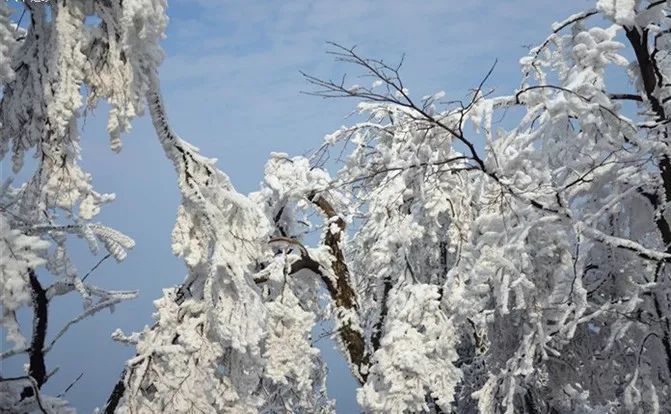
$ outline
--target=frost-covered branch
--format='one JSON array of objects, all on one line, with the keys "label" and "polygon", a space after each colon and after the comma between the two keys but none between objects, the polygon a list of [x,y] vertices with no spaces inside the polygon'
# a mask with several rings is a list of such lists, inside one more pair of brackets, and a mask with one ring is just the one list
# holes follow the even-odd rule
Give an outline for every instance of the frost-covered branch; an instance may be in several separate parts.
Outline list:
[{"label": "frost-covered branch", "polygon": [[[35,380],[36,387],[39,389],[44,384],[47,375],[44,357],[44,347],[48,323],[48,302],[45,291],[42,287],[33,269],[29,269],[29,277],[33,307],[33,329],[30,349],[29,354],[29,376]],[[33,388],[31,387],[25,389],[22,395],[26,397],[31,397],[34,393]]]},{"label": "frost-covered branch", "polygon": [[368,376],[369,355],[366,350],[362,329],[358,320],[358,307],[356,295],[341,245],[346,231],[346,226],[343,218],[339,216],[331,204],[323,195],[309,193],[308,197],[324,215],[328,224],[325,228],[323,239],[324,246],[328,247],[333,258],[328,273],[320,272],[322,278],[335,304],[336,325],[341,344],[347,354],[349,362],[353,368],[354,374],[361,383],[365,383]]},{"label": "frost-covered branch", "polygon": [[[77,122],[81,106],[105,100],[111,107],[107,125],[113,151],[117,151],[133,117],[147,107],[160,143],[176,174],[181,199],[172,236],[172,251],[184,260],[188,273],[180,287],[166,289],[156,302],[155,323],[136,333],[113,332],[113,338],[136,349],[109,398],[104,412],[334,412],[325,384],[326,366],[311,334],[320,321],[333,318],[337,342],[360,386],[356,397],[365,412],[479,412],[485,414],[523,412],[668,412],[671,377],[671,279],[667,265],[671,254],[671,230],[666,211],[671,200],[671,162],[668,158],[671,36],[669,1],[596,1],[594,8],[568,17],[552,26],[552,34],[521,60],[521,84],[512,94],[499,96],[484,87],[495,73],[493,65],[466,99],[448,100],[441,91],[415,100],[400,76],[400,67],[332,43],[334,58],[363,70],[371,85],[352,85],[303,74],[321,97],[355,97],[363,120],[327,136],[319,151],[309,158],[272,154],[259,191],[248,195],[238,193],[224,172],[171,129],[157,73],[163,55],[159,46],[167,21],[164,0],[28,2],[29,27],[18,34],[4,3],[0,8],[0,59],[0,157],[11,154],[14,170],[20,170],[25,152],[36,151],[37,166],[27,182],[16,188],[8,182],[0,188],[0,248],[3,289],[0,293],[3,329],[11,346],[1,357],[28,354],[29,378],[0,381],[0,405],[12,412],[68,410],[65,401],[38,394],[48,376],[43,356],[74,323],[133,295],[87,284],[87,276],[109,256],[122,260],[135,243],[122,233],[91,220],[114,196],[94,191],[91,177],[80,167]],[[48,301],[76,291],[85,307],[48,342],[46,324]],[[69,257],[68,239],[84,239],[92,254],[107,254],[83,277]],[[17,314],[32,305],[35,319],[31,341],[22,336]],[[610,91],[612,73],[629,75],[632,90]],[[49,286],[37,277],[44,269],[56,278]],[[329,151],[342,168],[330,172]],[[514,106],[505,124],[494,119]],[[317,229],[323,237],[312,245],[310,235]],[[638,105],[636,113],[622,102]]]}]

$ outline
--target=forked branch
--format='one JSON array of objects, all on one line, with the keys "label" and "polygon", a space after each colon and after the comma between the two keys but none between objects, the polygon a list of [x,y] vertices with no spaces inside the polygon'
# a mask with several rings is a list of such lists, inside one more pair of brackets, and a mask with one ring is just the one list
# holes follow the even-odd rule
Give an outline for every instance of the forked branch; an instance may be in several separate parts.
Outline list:
[{"label": "forked branch", "polygon": [[367,380],[370,357],[366,350],[365,341],[361,328],[353,317],[358,314],[358,305],[356,295],[351,283],[349,271],[341,244],[346,227],[344,220],[339,216],[330,202],[322,195],[313,193],[308,195],[308,199],[320,210],[329,224],[326,228],[323,242],[330,250],[333,257],[330,272],[310,256],[306,249],[298,241],[292,240],[291,242],[300,246],[301,258],[291,264],[291,273],[295,273],[303,269],[308,269],[321,277],[336,307],[337,329],[338,338],[348,357],[354,375],[360,383],[364,384]]}]

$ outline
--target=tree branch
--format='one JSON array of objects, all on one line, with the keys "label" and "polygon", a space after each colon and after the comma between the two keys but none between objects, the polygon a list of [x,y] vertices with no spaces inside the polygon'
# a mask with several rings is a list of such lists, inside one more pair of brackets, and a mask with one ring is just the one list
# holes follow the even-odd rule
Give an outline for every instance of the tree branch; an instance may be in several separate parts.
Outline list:
[{"label": "tree branch", "polygon": [[365,341],[360,327],[353,324],[350,315],[358,313],[358,306],[355,292],[351,285],[348,267],[345,261],[343,250],[340,245],[346,226],[344,220],[338,216],[335,210],[328,200],[322,196],[314,193],[308,195],[308,199],[326,216],[327,220],[338,227],[338,231],[333,232],[328,225],[325,231],[324,244],[330,249],[334,259],[330,268],[335,276],[335,281],[324,271],[319,263],[310,257],[306,249],[301,247],[301,258],[291,265],[291,274],[303,269],[309,269],[320,276],[337,308],[343,311],[348,316],[341,320],[337,331],[339,338],[352,366],[354,375],[362,385],[366,382],[368,375],[368,368],[370,361],[370,355],[366,352]]},{"label": "tree branch", "polygon": [[380,348],[380,343],[383,333],[384,324],[388,311],[388,299],[389,293],[392,287],[392,283],[390,277],[388,276],[384,278],[383,286],[383,290],[381,302],[381,306],[379,318],[377,322],[374,327],[373,335],[371,339],[371,344],[374,351]]},{"label": "tree branch", "polygon": [[[663,81],[653,56],[648,49],[648,30],[635,27],[624,27],[626,35],[635,52],[645,93],[651,107],[659,121],[666,121],[667,117],[664,108],[655,94],[657,87],[662,85]],[[671,161],[665,153],[658,164],[658,168],[664,191],[664,204],[656,194],[644,194],[651,204],[654,210],[658,211],[663,205],[671,202]],[[663,310],[658,292],[653,295],[654,308],[658,318],[667,322],[661,326],[662,332],[661,340],[665,353],[667,371],[671,376],[671,322],[668,317],[668,310]],[[659,211],[656,215],[655,221],[664,244],[666,253],[671,253],[671,228],[662,211]],[[663,269],[664,264],[659,262],[656,280]]]},{"label": "tree branch", "polygon": [[108,399],[104,409],[104,414],[114,414],[117,407],[126,390],[125,381],[126,373],[126,369],[124,369],[121,375],[119,381],[115,385]]},{"label": "tree branch", "polygon": [[640,102],[644,101],[643,100],[639,95],[622,93],[623,94],[610,94],[608,95],[611,100],[630,100]]},{"label": "tree branch", "polygon": [[[33,325],[31,346],[29,352],[29,366],[28,373],[30,377],[34,379],[36,388],[39,390],[46,380],[47,375],[44,357],[44,346],[47,328],[48,314],[48,301],[46,296],[46,292],[42,287],[33,269],[29,269],[29,278],[33,307]],[[24,398],[37,396],[33,387],[25,387],[21,395]]]}]

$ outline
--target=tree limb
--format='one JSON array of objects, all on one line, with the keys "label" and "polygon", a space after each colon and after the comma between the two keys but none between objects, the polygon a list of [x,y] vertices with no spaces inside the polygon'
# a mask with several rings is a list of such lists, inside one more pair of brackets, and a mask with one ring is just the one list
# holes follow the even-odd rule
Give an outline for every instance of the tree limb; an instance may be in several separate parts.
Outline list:
[{"label": "tree limb", "polygon": [[[320,276],[337,308],[349,313],[358,313],[358,306],[355,292],[350,283],[349,270],[345,260],[343,251],[340,245],[346,226],[344,220],[338,216],[330,202],[322,196],[313,193],[308,195],[308,199],[325,215],[328,221],[333,223],[338,227],[338,231],[333,232],[328,225],[324,237],[324,245],[330,249],[334,259],[330,268],[335,276],[335,281],[323,270],[320,264],[309,256],[307,250],[301,248],[301,258],[291,265],[291,274],[303,269],[309,269]],[[340,323],[337,333],[352,366],[354,375],[362,385],[366,382],[368,375],[368,368],[370,361],[370,355],[366,352],[365,341],[360,327],[354,325],[349,318],[344,318]]]},{"label": "tree limb", "polygon": [[[42,287],[33,269],[29,269],[29,279],[34,312],[33,319],[32,339],[29,354],[29,365],[28,374],[35,382],[35,388],[40,389],[46,380],[47,375],[44,357],[44,346],[47,328],[48,314],[48,301],[46,296],[46,292]],[[36,396],[34,387],[25,387],[21,394],[22,398],[26,398]]]},{"label": "tree limb", "polygon": [[126,388],[125,384],[126,370],[124,369],[121,375],[119,381],[115,385],[106,403],[104,410],[104,414],[114,414],[115,411],[119,403],[125,392]]},{"label": "tree limb", "polygon": [[[663,80],[655,61],[648,48],[648,30],[635,27],[624,27],[626,35],[635,53],[645,94],[651,107],[659,121],[667,121],[667,116],[663,106],[655,93],[657,87],[662,85]],[[664,191],[664,203],[655,195],[646,193],[646,197],[650,202],[655,210],[671,202],[671,160],[665,153],[658,164],[658,168]],[[671,375],[671,322],[668,317],[668,310],[663,310],[658,292],[653,295],[654,308],[658,318],[667,322],[662,325],[662,343],[665,354],[666,364],[669,375]],[[656,216],[655,220],[667,253],[671,253],[671,228],[661,210]],[[656,278],[662,273],[664,263],[659,263]]]}]

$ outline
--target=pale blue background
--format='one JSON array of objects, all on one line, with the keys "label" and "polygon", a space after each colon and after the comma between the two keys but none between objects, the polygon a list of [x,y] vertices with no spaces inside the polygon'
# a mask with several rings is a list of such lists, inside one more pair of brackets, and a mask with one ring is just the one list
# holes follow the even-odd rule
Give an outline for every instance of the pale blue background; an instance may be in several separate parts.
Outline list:
[{"label": "pale blue background", "polygon": [[[500,93],[510,93],[519,83],[518,59],[526,53],[526,46],[538,44],[548,35],[551,23],[583,9],[593,7],[594,2],[585,0],[516,0],[370,1],[356,0],[322,1],[250,1],[176,0],[170,2],[170,21],[164,46],[167,56],[161,70],[164,94],[173,128],[209,156],[219,158],[219,167],[229,174],[239,191],[246,193],[257,189],[268,154],[273,150],[299,154],[318,146],[323,136],[349,121],[345,119],[357,102],[346,100],[324,100],[298,93],[309,88],[299,74],[299,69],[323,77],[337,77],[347,70],[325,55],[327,40],[348,46],[357,45],[364,54],[395,62],[403,52],[407,55],[401,75],[415,97],[445,89],[448,98],[463,98],[476,86],[497,57],[498,64],[489,84]],[[92,173],[97,191],[115,192],[118,198],[99,215],[100,221],[131,235],[138,244],[121,265],[108,260],[88,280],[102,286],[118,289],[140,289],[140,298],[119,306],[114,313],[104,312],[75,326],[48,356],[48,368],[62,367],[46,386],[47,393],[58,394],[83,371],[85,375],[66,396],[83,414],[103,404],[132,350],[109,340],[110,333],[118,327],[129,333],[151,322],[152,300],[160,296],[161,288],[180,283],[186,272],[181,262],[170,254],[170,236],[178,200],[174,171],[162,152],[147,117],[135,121],[133,131],[124,138],[124,149],[118,156],[109,150],[105,128],[105,108],[88,114],[82,128],[83,165]],[[337,399],[338,413],[356,413],[355,385],[339,355],[332,351],[332,343],[323,340],[319,343],[330,365],[329,386],[331,396]],[[51,334],[82,307],[72,296],[59,299],[52,307]],[[22,360],[16,358],[3,362],[2,375],[16,373]],[[78,253],[78,266],[84,273],[99,259]],[[3,160],[2,174],[7,175],[7,163]]]}]

